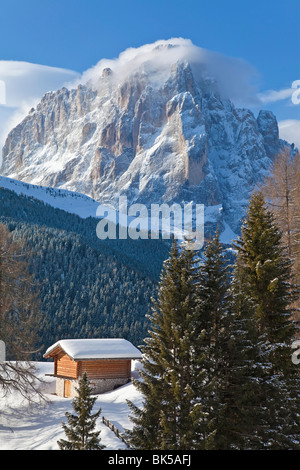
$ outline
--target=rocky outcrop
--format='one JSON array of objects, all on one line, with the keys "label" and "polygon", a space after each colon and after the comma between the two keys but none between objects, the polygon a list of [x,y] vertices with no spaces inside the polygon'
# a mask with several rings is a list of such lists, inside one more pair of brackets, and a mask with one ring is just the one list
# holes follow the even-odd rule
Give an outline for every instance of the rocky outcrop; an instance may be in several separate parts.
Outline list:
[{"label": "rocky outcrop", "polygon": [[205,203],[207,220],[215,223],[220,220],[228,223],[232,230],[237,231],[251,190],[266,173],[274,156],[284,144],[279,138],[276,117],[268,111],[261,111],[256,119],[252,112],[246,109],[238,109],[227,99],[221,98],[215,81],[204,75],[196,78],[190,65],[184,62],[177,62],[171,67],[168,76],[160,80],[144,70],[136,71],[121,82],[115,80],[114,71],[109,68],[104,69],[96,84],[89,83],[70,90],[65,88],[46,94],[36,108],[31,110],[27,117],[8,134],[3,150],[2,175],[39,185],[59,187],[83,193],[104,203],[112,202],[122,195],[127,195],[128,203],[141,202],[146,204],[168,202],[186,202]]}]

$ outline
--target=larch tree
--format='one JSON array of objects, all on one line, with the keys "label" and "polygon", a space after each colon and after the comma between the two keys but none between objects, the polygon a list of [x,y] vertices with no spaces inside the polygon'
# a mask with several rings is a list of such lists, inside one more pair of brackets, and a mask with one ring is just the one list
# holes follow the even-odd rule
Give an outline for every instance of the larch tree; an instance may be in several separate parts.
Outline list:
[{"label": "larch tree", "polygon": [[283,242],[287,248],[289,256],[293,256],[297,245],[300,241],[299,235],[300,211],[299,205],[300,199],[299,183],[300,171],[300,157],[299,152],[292,152],[290,147],[285,147],[276,157],[272,165],[270,175],[266,178],[261,186],[261,190],[270,209],[274,215],[278,226],[281,231]]},{"label": "larch tree", "polygon": [[[268,205],[268,207],[274,215],[276,223],[281,231],[282,236],[282,240],[287,249],[287,255],[292,259],[292,272],[294,276],[296,284],[300,285],[300,188],[299,184],[300,174],[300,155],[298,151],[292,151],[290,147],[285,147],[277,156],[274,161],[271,170],[270,175],[266,178],[261,186],[261,190]],[[299,308],[299,304],[296,300],[295,307]],[[296,318],[300,315],[295,314]]]},{"label": "larch tree", "polygon": [[35,366],[31,359],[33,353],[37,352],[35,347],[37,340],[37,327],[39,316],[39,300],[37,290],[33,278],[28,269],[26,249],[25,244],[13,240],[12,236],[4,225],[0,225],[0,339],[5,342],[6,356],[6,361],[0,364],[0,388],[3,395],[16,390],[29,400],[35,395],[42,396],[39,390],[39,380],[37,380]]}]

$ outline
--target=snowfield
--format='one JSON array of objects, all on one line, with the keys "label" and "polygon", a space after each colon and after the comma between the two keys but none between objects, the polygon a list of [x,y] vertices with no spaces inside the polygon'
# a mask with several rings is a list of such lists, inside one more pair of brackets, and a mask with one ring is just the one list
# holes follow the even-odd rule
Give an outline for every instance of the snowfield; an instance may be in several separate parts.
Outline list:
[{"label": "snowfield", "polygon": [[[41,386],[46,401],[37,400],[34,404],[30,404],[17,394],[12,392],[7,398],[0,395],[0,450],[59,450],[57,442],[60,438],[66,439],[62,426],[62,421],[67,422],[65,411],[74,412],[71,402],[72,398],[59,397],[55,395],[55,378],[44,375],[53,373],[53,363],[39,362],[36,364],[38,377],[42,378],[44,382]],[[113,391],[99,395],[93,409],[94,414],[100,407],[102,411],[98,421],[96,430],[101,430],[101,443],[107,447],[103,450],[111,450],[126,449],[126,445],[101,421],[103,416],[111,421],[121,432],[133,426],[128,416],[130,412],[126,399],[133,401],[139,407],[142,403],[142,397],[133,384],[129,383]],[[133,361],[133,375],[137,377],[138,362]]]},{"label": "snowfield", "polygon": [[39,186],[12,179],[0,175],[0,187],[14,192],[18,195],[29,197],[32,197],[49,205],[52,207],[77,215],[82,218],[92,217],[96,217],[96,213],[99,206],[99,202],[97,202],[91,198],[82,194],[66,190],[49,187]]},{"label": "snowfield", "polygon": [[[58,188],[35,185],[9,178],[0,175],[0,188],[6,189],[12,191],[18,195],[36,199],[52,207],[78,216],[83,219],[90,217],[108,220],[126,227],[131,223],[136,220],[136,217],[128,215],[128,207],[119,207],[113,204],[109,206],[104,205],[85,195],[80,193]],[[157,232],[162,231],[169,234],[174,232],[180,241],[184,235],[189,235],[189,230],[185,227],[178,227],[174,226],[174,222],[171,217],[169,229],[167,222],[165,228],[160,216],[156,217],[148,210],[148,217],[139,216],[138,221],[142,231],[148,231],[150,227],[152,231]],[[212,223],[217,219],[219,219],[222,208],[220,204],[204,208],[204,219],[205,223]],[[233,239],[236,239],[237,234],[232,231],[226,222],[224,225],[224,230],[220,236],[221,243],[231,244]],[[193,203],[185,204],[185,214],[192,213],[196,206]],[[198,223],[203,222],[200,215]]]}]

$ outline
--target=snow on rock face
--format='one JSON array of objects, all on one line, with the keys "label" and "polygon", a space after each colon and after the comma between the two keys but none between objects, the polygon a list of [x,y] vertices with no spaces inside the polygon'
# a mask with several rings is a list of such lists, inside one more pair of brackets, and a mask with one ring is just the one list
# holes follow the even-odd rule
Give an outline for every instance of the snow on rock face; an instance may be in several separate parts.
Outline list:
[{"label": "snow on rock face", "polygon": [[248,109],[238,109],[228,100],[220,96],[216,81],[203,74],[196,77],[190,64],[184,61],[178,61],[162,74],[159,69],[150,71],[145,64],[131,74],[127,74],[123,81],[114,80],[114,70],[106,68],[97,79],[70,90],[65,88],[46,94],[36,108],[16,127],[8,134],[3,150],[2,175],[33,184],[67,189],[82,193],[104,203],[116,203],[120,195],[127,196],[129,204],[139,202],[149,206],[153,203],[191,202],[204,204],[210,214],[210,207],[222,206],[212,224],[223,220],[233,231],[237,230],[251,191],[255,185],[267,172],[272,159],[284,143],[279,140],[276,118],[270,112],[261,111],[257,119]]},{"label": "snow on rock face", "polygon": [[261,110],[257,118],[257,123],[259,131],[263,137],[264,141],[264,145],[266,153],[271,158],[278,150],[278,145],[279,133],[278,124],[276,118],[272,112]]}]

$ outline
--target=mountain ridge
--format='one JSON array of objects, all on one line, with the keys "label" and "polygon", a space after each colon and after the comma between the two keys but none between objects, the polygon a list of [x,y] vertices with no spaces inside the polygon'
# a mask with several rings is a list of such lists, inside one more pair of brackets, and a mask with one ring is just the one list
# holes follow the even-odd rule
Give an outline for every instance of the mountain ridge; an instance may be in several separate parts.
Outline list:
[{"label": "mountain ridge", "polygon": [[103,68],[102,73],[73,89],[63,88],[55,92],[47,93],[22,122],[9,133],[3,148],[1,175],[39,185],[66,189],[84,194],[103,204],[111,203],[116,204],[120,196],[127,196],[128,204],[142,203],[148,206],[152,203],[200,203],[205,205],[205,219],[206,229],[228,226],[234,233],[238,233],[250,193],[267,174],[274,157],[287,143],[279,138],[277,119],[272,112],[261,110],[256,118],[251,110],[236,107],[227,97],[221,96],[216,80],[208,74],[204,66],[198,66],[197,72],[194,64],[182,59],[162,66],[162,59],[168,48],[176,51],[176,44],[167,44],[153,46],[152,56],[160,57],[160,63],[142,59],[138,67],[119,81],[117,72],[108,67]]}]

